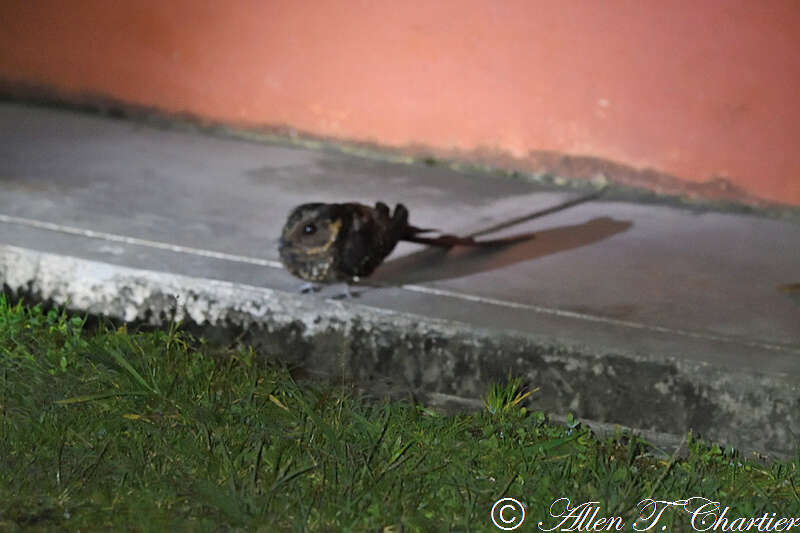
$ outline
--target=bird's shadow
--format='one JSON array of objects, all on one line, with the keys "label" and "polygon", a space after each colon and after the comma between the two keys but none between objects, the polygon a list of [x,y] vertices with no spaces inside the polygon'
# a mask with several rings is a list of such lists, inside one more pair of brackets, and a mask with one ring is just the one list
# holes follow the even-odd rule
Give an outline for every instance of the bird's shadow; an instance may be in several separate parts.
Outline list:
[{"label": "bird's shadow", "polygon": [[459,246],[449,249],[432,247],[386,262],[371,276],[370,281],[378,285],[401,285],[457,278],[498,269],[517,263],[534,259],[592,244],[628,230],[634,224],[630,221],[615,220],[607,216],[590,220],[582,224],[556,227],[518,236],[530,238],[510,245],[495,247],[475,247]]}]

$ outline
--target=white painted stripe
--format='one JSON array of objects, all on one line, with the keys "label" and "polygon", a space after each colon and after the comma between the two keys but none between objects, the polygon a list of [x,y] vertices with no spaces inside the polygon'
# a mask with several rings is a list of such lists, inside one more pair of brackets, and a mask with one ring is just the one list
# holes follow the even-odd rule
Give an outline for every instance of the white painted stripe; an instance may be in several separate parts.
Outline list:
[{"label": "white painted stripe", "polygon": [[[800,354],[800,349],[794,347],[759,341],[751,341],[694,331],[657,326],[593,315],[509,301],[418,285],[400,285],[401,289],[414,292],[515,309],[520,309],[537,313],[640,330],[704,340],[729,343],[775,351]],[[108,233],[21,217],[0,214],[0,223],[14,224],[89,238],[140,246],[205,257],[281,269],[282,265],[277,261],[225,253]]]},{"label": "white painted stripe", "polygon": [[172,244],[103,232],[85,229],[26,218],[0,214],[0,222],[26,226],[46,230],[113,242],[142,246],[174,252],[244,263],[275,268],[283,268],[280,262],[266,259],[250,257]]}]

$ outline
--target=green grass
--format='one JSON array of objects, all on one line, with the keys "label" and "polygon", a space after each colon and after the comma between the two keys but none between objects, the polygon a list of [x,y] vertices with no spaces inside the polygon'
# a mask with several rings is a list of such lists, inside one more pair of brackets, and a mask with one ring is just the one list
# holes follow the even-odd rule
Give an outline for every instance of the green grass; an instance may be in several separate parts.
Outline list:
[{"label": "green grass", "polygon": [[[355,531],[497,531],[488,514],[495,500],[509,495],[527,504],[528,517],[520,531],[536,531],[540,519],[547,528],[558,523],[545,513],[556,498],[568,497],[573,504],[597,500],[601,516],[622,516],[629,532],[641,499],[676,500],[700,495],[731,507],[727,517],[800,516],[800,460],[764,464],[691,439],[687,459],[656,459],[637,438],[599,441],[578,424],[552,425],[544,415],[521,407],[526,392],[517,379],[487,390],[486,411],[469,415],[443,416],[417,405],[370,401],[341,386],[295,382],[286,370],[248,350],[212,348],[180,331],[132,332],[102,326],[89,331],[83,320],[63,313],[9,304],[0,296],[0,529],[164,531],[168,530]],[[668,510],[653,531],[691,531],[688,513]]]}]

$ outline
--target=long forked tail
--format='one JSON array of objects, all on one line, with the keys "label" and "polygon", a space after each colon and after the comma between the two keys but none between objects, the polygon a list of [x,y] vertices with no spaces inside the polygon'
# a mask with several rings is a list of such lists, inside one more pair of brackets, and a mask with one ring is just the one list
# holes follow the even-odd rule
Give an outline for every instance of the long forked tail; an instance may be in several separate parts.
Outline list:
[{"label": "long forked tail", "polygon": [[401,240],[422,244],[447,248],[455,246],[462,246],[495,247],[508,245],[528,240],[534,238],[534,234],[521,235],[504,238],[477,241],[472,237],[462,237],[446,234],[435,237],[425,237],[418,234],[435,231],[431,229],[423,229],[409,226],[409,233]]},{"label": "long forked tail", "polygon": [[425,237],[420,235],[424,233],[439,232],[439,230],[428,228],[422,228],[411,226],[408,222],[408,210],[403,204],[397,204],[392,216],[392,220],[399,239],[411,242],[422,244],[449,248],[458,245],[463,245],[472,246],[476,245],[475,241],[471,237],[463,238],[452,235],[441,235],[437,237]]},{"label": "long forked tail", "polygon": [[458,246],[470,246],[491,247],[502,246],[519,242],[533,238],[533,235],[526,235],[497,239],[477,241],[472,237],[460,237],[455,235],[445,234],[434,237],[428,237],[420,235],[426,233],[439,232],[439,230],[428,228],[419,228],[408,224],[408,210],[401,204],[397,204],[392,216],[393,222],[399,230],[400,235],[399,240],[402,240],[426,245],[447,248]]},{"label": "long forked tail", "polygon": [[398,207],[401,211],[400,215],[405,223],[405,230],[401,240],[439,247],[468,246],[493,247],[509,245],[535,238],[535,234],[530,233],[495,239],[475,241],[475,237],[498,231],[537,218],[563,210],[567,209],[576,205],[593,200],[601,196],[605,192],[606,186],[599,190],[564,202],[560,204],[531,213],[482,230],[465,237],[446,234],[435,237],[424,237],[419,235],[423,233],[434,232],[438,230],[418,228],[407,224],[408,212],[404,206],[398,205],[395,211],[395,217],[398,217]]}]

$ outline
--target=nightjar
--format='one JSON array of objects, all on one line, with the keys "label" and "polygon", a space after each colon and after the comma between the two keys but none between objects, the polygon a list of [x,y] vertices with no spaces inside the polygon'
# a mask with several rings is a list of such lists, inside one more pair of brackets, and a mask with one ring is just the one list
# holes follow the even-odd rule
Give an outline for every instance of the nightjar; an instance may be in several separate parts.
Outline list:
[{"label": "nightjar", "polygon": [[357,203],[309,203],[298,206],[291,211],[283,228],[279,243],[279,252],[282,263],[290,273],[304,280],[314,283],[353,282],[370,275],[394,249],[399,240],[403,240],[444,247],[459,245],[479,245],[472,239],[446,235],[433,238],[423,237],[419,234],[434,231],[411,226],[408,222],[409,213],[405,206],[398,204],[392,213],[386,204],[379,202],[372,207]]}]

